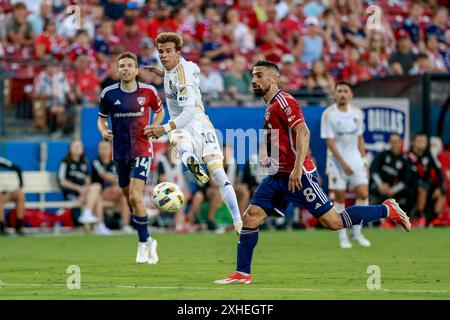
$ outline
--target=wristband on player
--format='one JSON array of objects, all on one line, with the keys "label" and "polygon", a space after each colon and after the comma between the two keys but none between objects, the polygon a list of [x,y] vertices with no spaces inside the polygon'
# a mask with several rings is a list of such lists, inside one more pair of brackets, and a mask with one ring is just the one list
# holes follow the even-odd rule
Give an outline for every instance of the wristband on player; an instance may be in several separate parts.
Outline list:
[{"label": "wristband on player", "polygon": [[169,122],[163,125],[163,126],[165,133],[167,133],[172,130],[172,127],[170,123]]}]

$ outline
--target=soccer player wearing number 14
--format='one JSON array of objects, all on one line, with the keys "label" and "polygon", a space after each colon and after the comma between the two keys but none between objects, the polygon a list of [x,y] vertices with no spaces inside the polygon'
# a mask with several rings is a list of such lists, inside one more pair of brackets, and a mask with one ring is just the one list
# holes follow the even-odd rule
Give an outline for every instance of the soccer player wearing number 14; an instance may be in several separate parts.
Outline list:
[{"label": "soccer player wearing number 14", "polygon": [[[249,206],[243,215],[243,225],[237,249],[237,267],[235,272],[220,280],[214,282],[218,284],[253,284],[250,268],[254,249],[258,241],[258,227],[268,216],[283,213],[287,206],[291,202],[306,209],[317,218],[322,225],[332,230],[337,230],[359,224],[363,221],[368,222],[382,218],[386,218],[401,225],[406,231],[410,231],[411,226],[408,217],[393,199],[385,200],[382,205],[364,206],[353,206],[339,212],[318,183],[316,168],[308,153],[310,133],[298,103],[291,95],[278,89],[277,82],[280,75],[277,65],[269,61],[259,61],[254,67],[252,73],[252,86],[255,94],[262,97],[267,104],[264,127],[269,132],[267,150],[270,161],[268,163],[269,173],[271,166],[275,169],[272,174],[263,179],[254,194]],[[278,153],[278,160],[274,155]]]},{"label": "soccer player wearing number 14", "polygon": [[[164,109],[155,87],[137,81],[138,69],[137,58],[133,53],[125,52],[117,56],[117,62],[119,82],[105,88],[101,94],[99,116],[97,126],[104,140],[113,142],[113,159],[115,163],[121,189],[125,196],[132,211],[132,218],[138,233],[139,241],[136,262],[154,264],[158,262],[158,258],[156,250],[157,243],[149,234],[147,225],[148,221],[147,213],[143,203],[143,194],[146,182],[149,174],[152,154],[152,146],[149,135],[150,108],[154,113],[153,124],[161,124],[164,118]],[[108,127],[108,117],[111,117],[112,132]]]}]

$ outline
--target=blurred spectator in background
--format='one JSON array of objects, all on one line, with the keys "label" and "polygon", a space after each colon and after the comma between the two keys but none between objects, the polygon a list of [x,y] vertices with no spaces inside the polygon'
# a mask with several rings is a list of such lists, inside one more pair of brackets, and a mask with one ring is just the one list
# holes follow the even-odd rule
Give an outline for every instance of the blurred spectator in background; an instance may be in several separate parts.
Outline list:
[{"label": "blurred spectator in background", "polygon": [[409,36],[415,46],[420,46],[420,42],[422,41],[424,36],[425,24],[423,20],[423,7],[422,2],[418,1],[414,1],[411,6],[410,11],[410,15],[405,21],[401,29],[405,31]]},{"label": "blurred spectator in background", "polygon": [[248,69],[247,62],[244,56],[240,55],[235,55],[234,59],[230,62],[229,71],[224,74],[224,78],[225,90],[228,95],[233,99],[241,101],[247,101],[253,98],[250,92],[251,76]]},{"label": "blurred spectator in background", "polygon": [[366,62],[362,58],[360,53],[358,49],[352,46],[348,51],[348,66],[349,67],[345,68],[344,78],[348,78],[352,84],[362,81],[370,79],[370,74],[368,66]]},{"label": "blurred spectator in background", "polygon": [[160,59],[157,51],[154,45],[153,40],[147,37],[146,37],[142,39],[140,46],[140,51],[137,57],[138,59],[138,63],[139,67],[154,65],[161,65]]},{"label": "blurred spectator in background", "polygon": [[83,54],[88,56],[92,68],[94,68],[96,64],[96,56],[95,51],[91,45],[91,40],[86,30],[82,29],[78,29],[74,37],[73,42],[68,49],[68,56],[71,61],[76,61],[77,57]]},{"label": "blurred spectator in background", "polygon": [[[176,32],[178,27],[174,20],[170,17],[171,13],[171,7],[167,5],[164,1],[158,1],[158,6],[154,16],[149,20],[147,27],[147,34],[150,38],[154,40],[158,34],[162,32],[169,31]],[[139,29],[141,32],[146,29]]]},{"label": "blurred spectator in background", "polygon": [[434,34],[427,34],[426,39],[426,54],[428,55],[429,59],[431,62],[433,69],[434,72],[447,72],[447,68],[446,64],[444,60],[444,57],[439,47],[438,37]]},{"label": "blurred spectator in background", "polygon": [[36,38],[34,50],[35,50],[35,60],[56,60],[60,61],[64,59],[67,47],[67,43],[63,37],[57,35],[56,31],[57,31],[55,22],[51,19],[47,19],[44,24],[44,28],[42,33]]},{"label": "blurred spectator in background", "polygon": [[48,113],[48,124],[51,134],[55,137],[61,137],[64,133],[67,134],[73,130],[73,122],[69,119],[74,117],[71,113],[70,105],[75,102],[76,98],[63,71],[61,69],[54,61],[50,61],[42,72],[41,71],[35,79],[33,96],[35,105],[39,101],[41,104],[42,110],[35,109],[35,118],[38,111],[45,113],[42,117],[47,118]]},{"label": "blurred spectator in background", "polygon": [[326,9],[323,15],[324,23],[323,29],[324,31],[324,38],[327,48],[332,51],[338,49],[336,48],[345,44],[345,39],[340,22],[336,17],[335,12],[331,9]]},{"label": "blurred spectator in background", "polygon": [[199,76],[200,80],[200,87],[202,94],[202,98],[206,101],[211,101],[223,99],[225,90],[224,85],[224,81],[221,74],[212,68],[212,63],[210,59],[206,57],[201,57],[199,65],[201,72]]},{"label": "blurred spectator in background", "polygon": [[370,204],[380,203],[389,198],[394,198],[405,211],[410,216],[415,205],[414,201],[410,200],[416,198],[417,190],[418,177],[414,167],[406,154],[402,151],[403,145],[402,138],[397,134],[391,134],[389,139],[390,149],[386,151],[379,152],[375,157],[370,166]]},{"label": "blurred spectator in background", "polygon": [[268,30],[280,30],[280,26],[279,22],[277,18],[277,10],[275,4],[268,4],[265,9],[265,12],[267,16],[265,21],[258,24],[258,26],[256,30],[256,44],[260,45],[261,44],[263,43]]},{"label": "blurred spectator in background", "polygon": [[346,43],[357,48],[363,49],[367,47],[367,41],[366,34],[364,30],[361,25],[360,16],[355,13],[348,16],[348,21],[346,25],[343,29],[343,33],[346,39]]},{"label": "blurred spectator in background", "polygon": [[[46,21],[53,18],[52,13],[52,1],[50,0],[43,0],[40,4],[40,9],[39,13],[35,13],[30,15],[28,19],[30,23],[33,32],[36,37],[46,30],[45,29],[44,27]],[[55,20],[53,20],[55,24],[59,27],[59,21]]]},{"label": "blurred spectator in background", "polygon": [[285,45],[282,40],[279,36],[277,30],[273,29],[268,29],[265,34],[263,43],[260,47],[260,53],[264,55],[266,61],[267,60],[276,63],[280,62],[283,55],[289,53],[290,51]]},{"label": "blurred spectator in background", "polygon": [[445,32],[449,29],[448,12],[448,8],[444,7],[439,7],[434,16],[432,21],[427,27],[425,32],[427,36],[431,34],[434,34],[437,38],[438,42],[445,43]]},{"label": "blurred spectator in background", "polygon": [[279,87],[284,90],[289,92],[293,92],[299,89],[304,85],[302,76],[301,76],[296,67],[296,63],[294,55],[290,54],[284,54],[281,60],[282,63],[281,68],[281,74],[279,78]]},{"label": "blurred spectator in background", "polygon": [[434,71],[433,66],[427,54],[423,53],[419,53],[416,58],[416,60],[414,64],[412,69],[410,69],[410,75],[422,75],[425,73],[430,73]]},{"label": "blurred spectator in background", "polygon": [[401,74],[408,75],[413,66],[414,62],[416,59],[416,54],[412,50],[412,45],[409,34],[405,30],[400,30],[398,37],[399,37],[397,44],[397,51],[391,54],[389,61],[391,63],[398,63],[401,68]]},{"label": "blurred spectator in background", "polygon": [[123,15],[126,8],[126,0],[103,0],[102,3],[105,7],[105,16],[106,16],[114,20],[116,20],[120,19]]},{"label": "blurred spectator in background", "polygon": [[184,203],[182,207],[175,215],[175,232],[182,232],[186,231],[187,226],[185,225],[185,221],[186,217],[185,212],[186,204],[190,201],[191,197],[191,193],[188,187],[183,165],[180,159],[175,155],[177,155],[172,145],[168,142],[166,152],[158,157],[158,161],[157,168],[158,178],[157,183],[166,182],[176,183],[182,191],[184,195]]},{"label": "blurred spectator in background", "polygon": [[227,34],[229,38],[234,51],[243,54],[247,54],[251,52],[255,49],[255,38],[253,33],[250,29],[249,26],[241,22],[240,17],[240,11],[231,7],[225,14],[225,23],[226,21],[225,29]]},{"label": "blurred spectator in background", "polygon": [[334,89],[334,83],[335,83],[333,78],[326,69],[324,61],[320,60],[314,62],[312,66],[310,74],[306,80],[306,85],[309,90],[317,90],[322,91],[330,97],[332,97]]},{"label": "blurred spectator in background", "polygon": [[91,183],[94,188],[100,188],[101,191],[99,200],[96,204],[96,209],[99,214],[98,218],[98,222],[95,228],[95,233],[103,235],[108,235],[112,234],[111,229],[107,228],[104,222],[104,202],[111,202],[116,206],[120,213],[121,219],[121,228],[124,233],[129,234],[134,234],[133,229],[130,225],[130,211],[127,200],[118,184],[118,177],[116,172],[116,168],[112,159],[112,148],[110,143],[105,141],[100,141],[98,145],[98,157],[92,161]]},{"label": "blurred spectator in background", "polygon": [[75,101],[77,104],[81,104],[85,106],[96,105],[98,101],[100,92],[100,82],[95,72],[90,69],[90,63],[89,56],[83,53],[76,58],[74,65],[75,69],[67,71],[67,76],[70,86],[71,90],[75,96]]},{"label": "blurred spectator in background", "polygon": [[101,189],[99,185],[91,185],[88,169],[88,162],[84,154],[84,147],[82,141],[74,138],[69,145],[69,151],[59,165],[58,172],[58,182],[62,190],[63,194],[65,200],[78,200],[83,207],[82,213],[75,209],[72,210],[72,214],[75,221],[84,225],[86,231],[89,231],[89,225],[97,222],[100,214],[96,205],[100,200],[100,195]]},{"label": "blurred spectator in background", "polygon": [[390,72],[387,61],[383,61],[380,55],[377,51],[373,50],[369,51],[368,52],[367,62],[369,73],[371,78],[382,77],[386,77]]},{"label": "blurred spectator in background", "polygon": [[215,62],[220,62],[230,58],[232,51],[232,47],[224,40],[221,25],[218,23],[213,24],[210,28],[211,31],[209,37],[205,39],[203,43],[202,50],[202,54],[210,59]]},{"label": "blurred spectator in background", "polygon": [[4,205],[8,202],[12,201],[16,203],[15,209],[16,217],[16,222],[15,229],[17,235],[24,235],[22,226],[23,219],[25,215],[25,196],[22,190],[23,186],[23,180],[22,171],[20,167],[9,160],[0,156],[0,168],[7,168],[5,169],[16,171],[18,176],[19,186],[17,190],[10,191],[6,192],[4,190],[0,190],[0,235],[7,235],[6,226],[9,225],[5,222]]},{"label": "blurred spectator in background", "polygon": [[6,38],[7,52],[10,53],[15,52],[19,53],[23,48],[28,46],[31,47],[34,43],[35,36],[33,34],[30,22],[28,22],[27,17],[28,13],[27,8],[23,3],[19,2],[12,6],[12,14],[6,24]]},{"label": "blurred spectator in background", "polygon": [[321,30],[319,21],[317,17],[311,16],[313,17],[308,17],[305,21],[307,28],[307,34],[302,37],[296,47],[293,49],[293,53],[300,58],[303,63],[312,63],[318,60],[322,57],[324,46],[324,38],[322,28]]},{"label": "blurred spectator in background", "polygon": [[103,20],[99,26],[93,42],[93,46],[98,56],[103,55],[107,56],[112,54],[114,48],[118,45],[120,41],[118,37],[113,33],[113,22],[110,20]]},{"label": "blurred spectator in background", "polygon": [[131,18],[134,20],[138,30],[142,32],[147,29],[147,24],[146,20],[142,17],[140,15],[140,9],[139,5],[135,2],[128,2],[125,9],[124,14],[120,19],[115,22],[114,27],[114,34],[123,34],[125,31],[125,20]]},{"label": "blurred spectator in background", "polygon": [[300,37],[303,30],[303,26],[305,18],[303,10],[304,6],[303,4],[303,0],[294,0],[291,9],[285,17],[281,19],[278,26],[279,30],[280,37],[284,40],[289,47],[295,47],[296,43]]},{"label": "blurred spectator in background", "polygon": [[441,211],[446,193],[445,182],[439,161],[431,154],[429,147],[429,137],[424,133],[417,133],[414,137],[412,147],[408,155],[413,164],[416,168],[419,180],[416,207],[416,218],[420,218],[419,223],[423,225],[428,225],[436,218],[438,218]]},{"label": "blurred spectator in background", "polygon": [[139,30],[134,17],[129,16],[124,18],[124,25],[123,32],[118,34],[119,41],[125,51],[129,51],[137,55],[139,54],[140,46],[144,37],[142,30]]}]

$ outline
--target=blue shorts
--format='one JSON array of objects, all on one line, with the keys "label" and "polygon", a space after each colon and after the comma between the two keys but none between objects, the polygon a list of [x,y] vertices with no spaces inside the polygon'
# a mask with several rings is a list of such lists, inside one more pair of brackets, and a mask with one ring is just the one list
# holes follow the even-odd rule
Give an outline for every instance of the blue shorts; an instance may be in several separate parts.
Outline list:
[{"label": "blue shorts", "polygon": [[131,178],[141,179],[145,182],[147,182],[149,175],[152,157],[137,157],[132,160],[116,160],[115,163],[116,168],[119,179],[119,186],[122,188],[127,187],[130,183]]},{"label": "blue shorts", "polygon": [[333,207],[331,200],[318,183],[317,172],[315,171],[311,173],[303,173],[301,181],[303,187],[293,193],[289,191],[289,175],[278,175],[265,177],[256,190],[249,204],[261,207],[269,215],[283,215],[289,203],[292,203],[309,211],[314,217],[319,218]]}]

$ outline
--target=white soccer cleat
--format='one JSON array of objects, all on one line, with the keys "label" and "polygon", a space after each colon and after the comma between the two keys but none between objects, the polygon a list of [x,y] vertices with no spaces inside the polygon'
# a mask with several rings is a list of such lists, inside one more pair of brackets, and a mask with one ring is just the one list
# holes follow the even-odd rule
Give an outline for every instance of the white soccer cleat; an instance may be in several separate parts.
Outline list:
[{"label": "white soccer cleat", "polygon": [[345,240],[341,240],[340,243],[340,247],[343,249],[348,249],[352,248],[352,246],[351,242],[347,239]]},{"label": "white soccer cleat", "polygon": [[365,247],[370,247],[371,244],[370,241],[361,234],[359,234],[357,235],[352,237],[352,240],[357,242],[360,246]]},{"label": "white soccer cleat", "polygon": [[150,245],[148,242],[143,243],[139,241],[138,246],[136,261],[139,264],[143,264],[148,262],[149,261],[149,257]]},{"label": "white soccer cleat", "polygon": [[97,222],[97,218],[92,214],[92,211],[88,210],[83,210],[83,211],[78,220],[81,224],[92,224]]},{"label": "white soccer cleat", "polygon": [[159,258],[157,254],[157,241],[153,239],[149,245],[149,252],[148,254],[149,258],[147,262],[150,264],[156,264],[159,260]]}]

